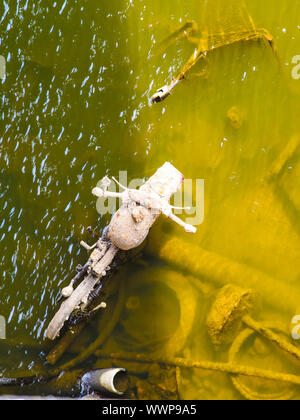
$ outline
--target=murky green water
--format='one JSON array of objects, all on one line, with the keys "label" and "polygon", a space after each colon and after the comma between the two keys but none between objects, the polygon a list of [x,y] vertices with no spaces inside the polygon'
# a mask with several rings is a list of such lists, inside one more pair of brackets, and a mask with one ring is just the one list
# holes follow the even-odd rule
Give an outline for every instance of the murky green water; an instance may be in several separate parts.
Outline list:
[{"label": "murky green water", "polygon": [[[296,0],[249,0],[246,6],[256,25],[267,28],[274,38],[281,65],[266,42],[244,42],[214,51],[208,58],[206,78],[196,77],[197,69],[161,104],[149,107],[149,99],[155,90],[175,76],[195,48],[184,41],[179,41],[162,54],[152,54],[153,46],[192,18],[201,23],[203,2],[197,0],[181,1],[110,0],[14,2],[7,0],[0,7],[0,54],[6,58],[6,78],[1,80],[0,147],[1,213],[0,217],[1,265],[2,271],[0,313],[7,321],[7,340],[1,341],[0,374],[16,373],[42,365],[49,345],[44,339],[45,329],[58,307],[57,302],[61,289],[71,277],[77,264],[86,262],[87,254],[79,245],[81,239],[90,241],[84,229],[90,225],[101,231],[108,224],[109,216],[99,217],[91,190],[105,174],[118,176],[119,171],[128,170],[128,179],[148,177],[166,161],[170,161],[189,179],[205,179],[205,219],[195,236],[189,236],[167,221],[160,222],[151,235],[159,235],[162,229],[177,237],[196,260],[202,249],[247,265],[277,280],[278,295],[291,296],[291,303],[284,304],[278,299],[270,307],[266,305],[273,283],[260,285],[259,291],[263,302],[258,318],[282,322],[285,334],[289,334],[289,322],[295,314],[300,275],[298,264],[300,255],[299,148],[290,156],[280,175],[270,183],[267,174],[290,141],[299,142],[298,132],[300,81],[292,78],[293,57],[300,54],[300,2]],[[198,360],[227,360],[226,352],[216,352],[207,336],[205,318],[219,286],[214,277],[194,279],[156,258],[144,256],[138,267],[133,264],[126,270],[126,300],[121,318],[105,348],[134,353],[148,351],[157,355],[179,355]],[[177,372],[180,398],[241,398],[227,376],[198,370]],[[254,348],[247,349],[244,362],[257,366],[279,369],[276,353],[260,355]],[[97,325],[95,321],[82,339],[83,346],[95,339]],[[217,4],[226,13],[228,0]],[[283,371],[288,365],[283,356],[281,360]],[[254,389],[260,385],[257,380],[250,384]],[[238,128],[229,118],[237,118]],[[246,278],[241,281],[250,287]]]}]

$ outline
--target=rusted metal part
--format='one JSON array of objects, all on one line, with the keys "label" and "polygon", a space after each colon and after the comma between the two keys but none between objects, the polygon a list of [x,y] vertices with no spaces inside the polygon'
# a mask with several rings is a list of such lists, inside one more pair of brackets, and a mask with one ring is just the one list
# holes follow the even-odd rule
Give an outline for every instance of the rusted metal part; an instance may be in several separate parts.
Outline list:
[{"label": "rusted metal part", "polygon": [[172,358],[161,358],[153,359],[149,358],[145,355],[137,354],[136,357],[128,357],[118,353],[114,354],[106,355],[98,353],[99,358],[100,357],[112,359],[116,362],[119,361],[131,361],[149,364],[153,364],[153,363],[176,367],[196,369],[208,370],[226,373],[234,375],[241,375],[247,377],[252,377],[282,382],[299,386],[300,384],[300,376],[278,372],[257,368],[250,366],[246,366],[230,362],[225,363],[221,362],[202,361],[188,360],[180,357]]},{"label": "rusted metal part", "polygon": [[207,250],[199,246],[194,245],[190,246],[187,242],[176,237],[171,237],[162,233],[159,237],[152,235],[149,237],[145,251],[148,255],[154,256],[183,271],[190,273],[196,277],[209,279],[214,284],[220,286],[224,286],[229,283],[244,287],[246,278],[247,285],[257,292],[262,299],[264,303],[272,307],[292,314],[300,301],[300,294],[298,288],[290,284],[287,288],[282,288],[280,280],[247,265],[229,259],[221,255]]},{"label": "rusted metal part", "polygon": [[122,396],[128,390],[129,386],[129,377],[126,369],[122,368],[109,368],[107,369],[99,369],[87,372],[82,378],[82,383],[86,386],[102,393],[107,393],[119,396]]},{"label": "rusted metal part", "polygon": [[100,278],[100,275],[97,275],[98,272],[102,273],[109,264],[111,263],[118,251],[118,249],[113,245],[111,245],[106,253],[97,264],[97,272],[93,271],[95,266],[91,266],[91,273],[84,279],[67,300],[62,303],[60,308],[50,323],[47,329],[46,334],[47,338],[52,340],[56,338],[59,334],[65,322],[69,317],[73,310],[78,307],[82,303],[86,303],[88,299],[90,293],[99,282]]},{"label": "rusted metal part", "polygon": [[[243,1],[239,0],[234,0],[230,5],[216,0],[213,2],[202,2],[199,17],[201,24],[194,22],[188,22],[167,38],[166,42],[163,42],[166,48],[183,38],[196,46],[195,50],[189,59],[170,83],[157,90],[151,98],[151,103],[159,103],[168,97],[179,82],[185,79],[187,75],[201,59],[206,61],[208,54],[220,48],[241,42],[260,40],[265,41],[272,49],[277,60],[279,61],[277,51],[274,44],[273,36],[265,29],[256,27]],[[203,76],[207,73],[203,71]]]},{"label": "rusted metal part", "polygon": [[[231,375],[231,380],[233,385],[240,394],[245,398],[249,400],[284,400],[284,401],[292,399],[295,395],[296,387],[286,384],[281,383],[277,390],[272,392],[259,390],[260,386],[258,385],[257,390],[253,389],[253,385],[255,387],[256,383],[253,383],[252,386],[247,383],[242,376],[236,375]],[[246,328],[238,335],[232,344],[228,356],[228,361],[231,363],[238,363],[238,356],[242,349],[245,344],[250,337],[256,333],[253,329]],[[271,326],[265,324],[265,327],[271,328]]]},{"label": "rusted metal part", "polygon": [[242,323],[256,332],[297,360],[300,361],[300,350],[292,344],[278,335],[261,323],[251,318],[250,314],[256,302],[256,294],[250,289],[247,290],[237,286],[229,284],[222,288],[218,294],[216,299],[207,317],[207,327],[209,335],[213,343],[218,346],[221,345],[231,343],[239,330]]},{"label": "rusted metal part", "polygon": [[195,232],[196,228],[185,223],[173,214],[169,201],[172,196],[180,187],[184,179],[183,175],[168,161],[143,185],[137,190],[124,188],[124,193],[111,193],[107,191],[110,181],[106,176],[102,182],[103,189],[98,187],[93,190],[94,194],[101,197],[117,196],[122,199],[123,204],[113,217],[103,238],[91,247],[84,243],[84,247],[92,251],[88,261],[86,270],[87,276],[74,291],[74,278],[68,287],[64,288],[64,295],[69,298],[62,303],[60,308],[48,326],[46,333],[47,338],[54,340],[59,334],[65,322],[76,308],[86,308],[90,301],[89,297],[105,275],[119,250],[130,250],[138,247],[144,240],[157,217],[162,213],[181,226],[188,232]]}]

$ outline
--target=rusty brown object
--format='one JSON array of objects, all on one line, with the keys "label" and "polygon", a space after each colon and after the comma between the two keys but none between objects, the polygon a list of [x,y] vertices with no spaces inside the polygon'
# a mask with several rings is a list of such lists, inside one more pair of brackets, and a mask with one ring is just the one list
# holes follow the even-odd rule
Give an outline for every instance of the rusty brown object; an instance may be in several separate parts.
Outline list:
[{"label": "rusty brown object", "polygon": [[271,380],[295,385],[300,386],[300,376],[278,372],[247,366],[241,365],[234,363],[229,363],[205,361],[201,361],[189,360],[178,357],[174,358],[162,358],[152,359],[145,355],[137,354],[136,357],[128,357],[121,354],[115,354],[105,355],[99,352],[97,352],[98,357],[102,358],[111,359],[116,363],[120,361],[138,362],[151,365],[152,364],[161,364],[167,366],[196,369],[208,370],[226,373],[233,375],[241,375],[247,377],[252,377]]},{"label": "rusty brown object", "polygon": [[234,285],[229,284],[222,288],[215,301],[207,318],[207,327],[209,335],[213,343],[217,346],[232,343],[239,330],[242,323],[259,334],[264,337],[279,348],[300,362],[300,350],[295,346],[268,328],[263,324],[251,318],[250,314],[256,303],[256,295],[251,289],[247,290]]},{"label": "rusty brown object", "polygon": [[251,311],[255,305],[256,299],[255,293],[249,289],[242,289],[234,285],[227,285],[221,289],[207,317],[207,329],[212,343],[217,346],[232,343],[238,332],[242,323],[243,317]]}]

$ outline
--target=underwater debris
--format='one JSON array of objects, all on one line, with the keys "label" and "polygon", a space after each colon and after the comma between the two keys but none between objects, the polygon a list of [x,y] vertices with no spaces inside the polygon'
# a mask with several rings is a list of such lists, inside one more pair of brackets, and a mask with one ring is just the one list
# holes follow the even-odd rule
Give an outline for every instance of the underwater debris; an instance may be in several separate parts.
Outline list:
[{"label": "underwater debris", "polygon": [[286,146],[282,151],[277,159],[273,163],[271,167],[268,172],[266,179],[271,182],[277,181],[283,174],[288,164],[295,154],[299,148],[300,144],[300,140],[298,135],[293,135]]},{"label": "underwater debris", "polygon": [[120,353],[105,355],[101,352],[97,352],[98,357],[105,359],[113,359],[114,362],[121,361],[137,362],[147,364],[159,364],[169,366],[185,368],[209,370],[226,373],[234,375],[242,375],[248,377],[252,377],[282,382],[299,386],[300,384],[300,376],[267,370],[238,364],[229,362],[221,362],[199,361],[189,360],[178,357],[172,358],[167,358],[151,359],[146,355],[138,354],[133,357],[124,356]]},{"label": "underwater debris", "polygon": [[8,386],[12,387],[25,386],[30,386],[30,393],[40,395],[40,394],[51,395],[77,395],[93,391],[99,392],[101,395],[106,394],[113,394],[115,397],[123,395],[128,389],[129,385],[129,378],[126,370],[122,368],[110,368],[91,371],[87,371],[87,369],[79,369],[68,371],[61,371],[59,374],[58,369],[50,371],[43,376],[38,377],[10,378],[1,378],[4,380],[0,384],[0,386]]},{"label": "underwater debris", "polygon": [[226,285],[218,294],[216,299],[212,306],[207,318],[207,328],[209,336],[213,344],[217,346],[231,343],[236,336],[242,323],[243,317],[251,311],[255,304],[256,300],[255,293],[251,290],[244,290],[234,285]]},{"label": "underwater debris", "polygon": [[[60,308],[48,326],[46,333],[47,337],[52,340],[56,338],[64,324],[74,310],[79,307],[83,309],[85,308],[91,291],[94,290],[98,283],[102,273],[107,266],[111,264],[119,249],[113,245],[108,246],[106,254],[102,257],[94,264],[90,263],[90,268],[92,271],[83,280],[67,300],[62,303]],[[95,254],[99,255],[100,253],[97,248],[93,252],[93,258]]]},{"label": "underwater debris", "polygon": [[149,375],[146,380],[138,380],[136,384],[138,399],[141,400],[179,400],[177,381],[176,374],[176,368],[169,366],[164,366],[157,364],[152,364],[149,368]]},{"label": "underwater debris", "polygon": [[100,369],[87,372],[82,378],[82,383],[86,386],[102,393],[107,393],[116,395],[121,396],[128,390],[129,386],[129,378],[126,369],[122,368],[109,368],[107,369]]},{"label": "underwater debris", "polygon": [[73,359],[61,366],[60,367],[61,370],[68,370],[79,364],[85,360],[97,350],[109,336],[115,327],[118,321],[125,302],[125,283],[122,277],[119,286],[119,291],[116,304],[114,308],[113,312],[110,316],[104,328],[100,333],[96,340],[87,347],[83,352]]},{"label": "underwater debris", "polygon": [[207,329],[212,342],[217,346],[231,343],[238,330],[240,329],[241,323],[243,323],[248,327],[264,337],[294,358],[300,361],[300,350],[292,344],[285,340],[261,323],[256,321],[249,316],[249,314],[255,305],[256,297],[255,293],[250,290],[245,290],[237,286],[229,284],[222,288],[213,304],[210,312],[207,318]]},{"label": "underwater debris", "polygon": [[[231,375],[230,379],[233,385],[238,392],[245,398],[249,400],[289,400],[293,398],[296,391],[295,387],[290,386],[282,384],[275,384],[281,386],[277,389],[270,391],[267,386],[267,390],[263,389],[256,390],[251,387],[257,385],[254,381],[251,385],[245,383],[245,378],[238,376]],[[241,351],[245,343],[252,335],[256,333],[253,329],[246,328],[237,336],[229,350],[228,359],[229,363],[238,363],[238,355]]]},{"label": "underwater debris", "polygon": [[126,302],[126,308],[129,310],[134,310],[139,309],[141,305],[140,298],[137,296],[129,296]]},{"label": "underwater debris", "polygon": [[149,235],[144,252],[147,254],[160,259],[184,272],[191,273],[193,276],[208,279],[216,285],[223,286],[229,283],[238,285],[244,287],[246,278],[248,285],[260,295],[264,302],[274,308],[278,308],[292,314],[300,301],[299,289],[292,285],[287,288],[282,288],[279,280],[245,264],[234,261],[196,245],[188,243],[180,238],[171,237],[161,232],[159,235]]},{"label": "underwater debris", "polygon": [[281,204],[284,211],[294,229],[300,237],[300,229],[299,216],[300,212],[299,191],[299,183],[295,183],[295,179],[299,179],[300,166],[299,162],[300,156],[299,151],[300,141],[299,136],[295,133],[291,138],[278,157],[273,163],[267,174],[266,179],[273,188],[273,193]]},{"label": "underwater debris", "polygon": [[135,353],[147,351],[148,356],[152,358],[163,356],[172,357],[181,352],[185,347],[195,322],[198,303],[194,287],[186,276],[173,270],[158,267],[137,270],[126,282],[126,292],[128,296],[118,324],[118,330],[114,335],[114,341],[117,349],[123,352]]},{"label": "underwater debris", "polygon": [[236,129],[240,129],[243,125],[244,121],[244,117],[243,112],[236,106],[234,106],[230,108],[227,113],[227,117],[232,127]]},{"label": "underwater debris", "polygon": [[[87,263],[87,275],[76,289],[72,293],[73,280],[66,290],[66,294],[71,293],[67,300],[62,303],[60,308],[48,326],[46,333],[47,338],[54,340],[59,334],[65,322],[76,308],[86,308],[90,302],[89,297],[91,293],[100,282],[120,250],[130,250],[138,247],[144,240],[148,234],[149,230],[157,218],[162,213],[181,226],[188,232],[195,233],[197,229],[193,226],[185,223],[172,212],[173,208],[169,203],[170,198],[180,187],[184,179],[182,174],[167,161],[148,181],[137,190],[124,188],[123,193],[114,193],[107,191],[110,181],[106,176],[102,182],[103,188],[94,188],[93,194],[99,197],[106,197],[113,196],[122,199],[123,204],[112,218],[104,238],[100,238],[91,248],[84,243],[83,245],[90,250],[94,248]],[[140,210],[138,218],[136,211]]]},{"label": "underwater debris", "polygon": [[277,58],[277,53],[274,44],[272,35],[265,28],[256,28],[251,16],[248,12],[245,5],[241,0],[237,0],[226,3],[216,0],[212,1],[201,2],[199,14],[201,21],[199,25],[195,22],[188,22],[181,28],[167,38],[167,42],[162,43],[167,47],[183,38],[197,47],[195,51],[181,70],[171,83],[157,90],[151,98],[151,103],[157,103],[162,101],[169,96],[177,84],[184,79],[193,67],[201,60],[206,60],[208,54],[216,49],[245,41],[261,40],[266,42],[272,49]]}]

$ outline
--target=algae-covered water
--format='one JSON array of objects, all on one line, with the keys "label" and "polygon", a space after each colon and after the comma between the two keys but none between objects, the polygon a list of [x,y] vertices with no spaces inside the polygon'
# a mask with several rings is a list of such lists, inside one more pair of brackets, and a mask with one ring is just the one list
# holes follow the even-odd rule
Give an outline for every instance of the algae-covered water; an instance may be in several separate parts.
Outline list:
[{"label": "algae-covered water", "polygon": [[[52,345],[44,337],[46,328],[58,307],[61,290],[73,276],[76,266],[85,263],[88,253],[78,245],[81,240],[92,243],[85,229],[88,225],[101,232],[108,223],[111,215],[99,215],[91,191],[104,175],[119,177],[119,171],[127,171],[127,179],[148,178],[167,160],[177,167],[193,187],[193,203],[199,213],[178,215],[182,218],[193,218],[199,231],[192,236],[162,217],[150,234],[150,246],[114,280],[126,282],[124,304],[119,320],[103,348],[103,352],[150,353],[154,357],[180,356],[194,360],[228,361],[228,347],[215,349],[207,333],[206,317],[219,289],[228,282],[256,290],[260,304],[254,317],[275,327],[280,322],[280,333],[297,346],[290,336],[290,320],[296,315],[300,284],[300,251],[299,150],[300,56],[300,0],[247,0],[246,8],[256,28],[265,28],[274,38],[274,51],[267,41],[245,41],[211,51],[162,104],[150,105],[150,97],[159,87],[171,82],[196,48],[185,39],[179,40],[164,51],[156,46],[187,21],[197,20],[203,37],[214,32],[219,18],[230,23],[228,30],[234,30],[242,2],[230,0],[149,1],[135,0],[7,1],[0,6],[0,54],[6,61],[6,74],[0,81],[0,195],[1,199],[0,228],[1,253],[0,312],[6,323],[6,339],[0,340],[0,376],[18,376],[45,367],[45,357]],[[137,398],[234,399],[262,396],[299,398],[300,390],[251,378],[237,386],[228,375],[206,371],[177,369],[165,376],[137,364],[124,364],[132,374],[133,392]],[[300,367],[256,335],[250,335],[239,358],[244,364],[297,374]],[[89,345],[103,327],[100,313],[64,356],[67,360]],[[161,245],[174,238],[175,247],[164,254]],[[91,359],[82,363],[83,368],[91,367]],[[116,363],[105,360],[105,367]],[[113,311],[113,300],[107,311]]]}]

